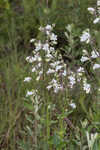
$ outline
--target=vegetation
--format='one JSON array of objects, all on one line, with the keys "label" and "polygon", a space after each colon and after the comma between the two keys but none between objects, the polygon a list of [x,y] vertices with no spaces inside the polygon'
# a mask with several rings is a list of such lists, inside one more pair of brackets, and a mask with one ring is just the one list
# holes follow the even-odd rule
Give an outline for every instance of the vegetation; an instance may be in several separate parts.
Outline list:
[{"label": "vegetation", "polygon": [[100,23],[100,1],[90,0],[66,0],[21,0],[23,1],[17,0],[14,1],[10,0],[0,0],[0,76],[0,149],[3,150],[76,150],[100,150],[100,144],[100,98],[100,36],[99,29]]}]

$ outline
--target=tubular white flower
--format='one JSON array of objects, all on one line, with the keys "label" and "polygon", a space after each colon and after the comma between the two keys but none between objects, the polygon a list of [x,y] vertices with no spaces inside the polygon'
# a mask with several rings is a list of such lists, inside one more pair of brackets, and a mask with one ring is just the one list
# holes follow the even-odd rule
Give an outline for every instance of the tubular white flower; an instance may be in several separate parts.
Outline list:
[{"label": "tubular white flower", "polygon": [[94,64],[93,66],[93,70],[98,69],[100,68],[100,64]]},{"label": "tubular white flower", "polygon": [[83,89],[87,94],[90,93],[91,87],[91,85],[87,83],[87,79],[85,78],[83,81]]},{"label": "tubular white flower", "polygon": [[50,25],[46,25],[45,29],[51,31],[52,31],[52,26]]},{"label": "tubular white flower", "polygon": [[67,74],[66,70],[63,70],[65,71],[61,74],[64,76],[68,75]]},{"label": "tubular white flower", "polygon": [[82,56],[81,58],[81,62],[85,62],[85,61],[89,60],[89,58],[85,56]]},{"label": "tubular white flower", "polygon": [[53,32],[50,36],[50,40],[55,41],[57,40],[57,34],[56,36]]},{"label": "tubular white flower", "polygon": [[75,76],[74,74],[69,76],[68,77],[70,83],[70,87],[73,88],[73,85],[76,83]]},{"label": "tubular white flower", "polygon": [[93,22],[95,24],[100,23],[100,18],[96,18]]},{"label": "tubular white flower", "polygon": [[35,43],[36,48],[35,49],[36,52],[42,49],[42,45],[41,41],[38,41],[38,43]]},{"label": "tubular white flower", "polygon": [[25,77],[24,82],[30,82],[32,78],[30,77]]},{"label": "tubular white flower", "polygon": [[50,69],[46,72],[48,73],[46,74],[55,73],[55,70],[53,69],[48,68]]},{"label": "tubular white flower", "polygon": [[55,70],[56,72],[62,68],[64,67],[60,65],[59,65],[57,66],[56,66]]},{"label": "tubular white flower", "polygon": [[28,56],[27,58],[26,56],[26,61],[30,63],[34,63],[32,62],[37,61],[35,60],[37,59],[32,56]]},{"label": "tubular white flower", "polygon": [[91,54],[91,58],[95,58],[99,57],[99,53],[96,51],[92,51]]},{"label": "tubular white flower", "polygon": [[34,66],[32,69],[32,72],[36,72],[36,68]]},{"label": "tubular white flower", "polygon": [[26,97],[32,96],[34,93],[33,91],[27,91]]},{"label": "tubular white flower", "polygon": [[95,10],[94,8],[90,7],[89,6],[88,11],[92,14],[94,14]]},{"label": "tubular white flower", "polygon": [[70,103],[72,104],[68,104],[74,109],[76,108],[76,104],[74,103]]},{"label": "tubular white flower", "polygon": [[78,73],[83,72],[84,72],[84,68],[83,67],[79,67],[77,70]]},{"label": "tubular white flower", "polygon": [[88,44],[90,41],[91,36],[89,32],[89,29],[85,29],[87,30],[82,32],[84,33],[80,36],[80,41],[82,42],[86,42]]},{"label": "tubular white flower", "polygon": [[43,50],[48,51],[49,51],[49,45],[50,44],[46,43],[44,44],[43,45]]},{"label": "tubular white flower", "polygon": [[30,41],[30,43],[34,42],[35,40],[33,37]]}]

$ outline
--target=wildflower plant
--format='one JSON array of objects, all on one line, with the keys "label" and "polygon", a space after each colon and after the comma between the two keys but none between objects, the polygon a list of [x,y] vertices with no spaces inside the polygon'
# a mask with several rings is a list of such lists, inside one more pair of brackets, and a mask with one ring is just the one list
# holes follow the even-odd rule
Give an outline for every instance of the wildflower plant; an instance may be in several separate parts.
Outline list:
[{"label": "wildflower plant", "polygon": [[[36,122],[36,126],[40,127],[42,123],[46,124],[46,131],[47,137],[46,135],[47,144],[51,144],[49,142],[53,140],[53,138],[50,138],[51,126],[53,124],[50,119],[52,112],[57,110],[57,105],[61,104],[60,105],[65,108],[59,110],[65,115],[59,119],[60,113],[58,116],[58,121],[60,125],[60,129],[63,134],[62,138],[64,139],[65,130],[62,129],[65,127],[64,122],[64,118],[68,112],[69,113],[71,108],[71,114],[72,113],[81,106],[84,111],[87,115],[89,110],[85,107],[84,100],[94,92],[99,93],[100,89],[100,82],[99,78],[100,72],[99,73],[100,65],[100,52],[99,47],[96,43],[95,36],[98,31],[92,30],[88,28],[83,31],[79,37],[80,41],[78,41],[81,46],[82,50],[82,54],[80,59],[78,65],[74,64],[74,67],[71,66],[64,60],[62,55],[57,48],[57,36],[54,32],[55,24],[48,24],[45,26],[40,26],[39,30],[41,39],[31,39],[30,42],[35,46],[32,52],[32,56],[26,56],[26,60],[30,65],[30,71],[31,76],[25,77],[24,82],[31,83],[33,80],[33,89],[26,91],[26,99],[30,98],[34,105],[33,109],[34,114],[38,116],[39,119],[35,118]],[[72,30],[74,26],[71,24],[67,25],[65,35],[69,41],[69,46],[68,50],[71,51],[74,47],[75,42],[73,32]],[[100,22],[100,1],[97,1],[97,5],[96,8],[88,8],[88,10],[95,18],[93,22],[94,25]],[[90,146],[89,140],[89,136],[88,132],[86,132],[89,148],[94,145]],[[35,144],[38,145],[37,139],[39,135],[38,135],[35,127],[36,139]],[[76,99],[79,99],[80,106],[77,105]],[[41,113],[44,115],[42,119],[39,115]],[[76,98],[73,94],[79,95]],[[68,142],[63,141],[65,145]],[[89,70],[85,67],[89,66]],[[36,101],[34,97],[38,97]],[[40,106],[44,106],[43,110]],[[66,109],[70,108],[66,113]],[[90,141],[92,141],[92,133],[91,137]],[[90,116],[86,118],[92,118]],[[41,129],[44,129],[42,125]],[[75,102],[73,99],[74,96]],[[56,136],[56,131],[55,134]],[[34,95],[35,92],[35,96]]]}]

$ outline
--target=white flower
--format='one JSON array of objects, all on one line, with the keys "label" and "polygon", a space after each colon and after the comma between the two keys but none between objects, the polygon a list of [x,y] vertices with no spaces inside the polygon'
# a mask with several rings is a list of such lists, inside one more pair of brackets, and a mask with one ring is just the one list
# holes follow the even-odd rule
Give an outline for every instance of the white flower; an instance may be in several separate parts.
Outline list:
[{"label": "white flower", "polygon": [[52,85],[48,85],[47,88],[49,91],[52,87]]},{"label": "white flower", "polygon": [[85,62],[85,61],[89,60],[89,58],[85,56],[82,56],[81,58],[81,62]]},{"label": "white flower", "polygon": [[97,1],[97,6],[100,6],[100,0]]},{"label": "white flower", "polygon": [[95,10],[94,8],[90,7],[89,6],[88,11],[92,14],[94,14]]},{"label": "white flower", "polygon": [[58,66],[56,66],[55,70],[56,72],[62,68],[64,67],[60,65]]},{"label": "white flower", "polygon": [[30,77],[25,77],[24,82],[28,82],[33,78]]},{"label": "white flower", "polygon": [[40,40],[38,43],[35,43],[35,47],[36,45],[35,51],[38,51],[42,49],[42,44]]},{"label": "white flower", "polygon": [[79,69],[77,69],[78,74],[80,72],[84,72],[84,68],[83,67],[79,67]]},{"label": "white flower", "polygon": [[30,41],[30,43],[34,42],[35,40],[33,37]]},{"label": "white flower", "polygon": [[31,96],[35,93],[32,91],[27,91],[26,97]]},{"label": "white flower", "polygon": [[54,58],[53,57],[51,54],[47,54],[46,57],[50,58]]},{"label": "white flower", "polygon": [[87,80],[85,78],[83,81],[83,88],[86,92],[87,94],[90,93],[91,87],[91,85],[87,83]]},{"label": "white flower", "polygon": [[31,56],[27,56],[29,57],[26,57],[26,61],[30,63],[32,63],[37,60],[33,57]]},{"label": "white flower", "polygon": [[73,86],[76,82],[74,75],[70,75],[68,78],[70,83],[70,87],[73,88]]},{"label": "white flower", "polygon": [[50,36],[50,40],[56,41],[57,39],[57,34],[56,36],[53,32]]},{"label": "white flower", "polygon": [[54,70],[49,68],[49,71],[48,69],[47,74],[54,73],[56,71]]},{"label": "white flower", "polygon": [[67,74],[66,70],[63,70],[65,71],[61,74],[64,76],[68,75]]},{"label": "white flower", "polygon": [[84,33],[80,36],[80,41],[83,42],[89,43],[90,41],[91,36],[89,32],[89,29],[85,29],[87,30],[82,32]]},{"label": "white flower", "polygon": [[57,82],[57,80],[53,79],[52,80],[50,83],[52,84],[56,84]]},{"label": "white flower", "polygon": [[50,50],[51,52],[55,50],[54,47],[50,47]]},{"label": "white flower", "polygon": [[88,55],[88,54],[87,50],[83,49],[82,53],[83,51],[83,55]]},{"label": "white flower", "polygon": [[38,63],[37,68],[38,66],[38,68],[42,66],[42,63]]},{"label": "white flower", "polygon": [[32,72],[35,72],[36,70],[36,68],[34,66],[32,69]]},{"label": "white flower", "polygon": [[59,90],[63,90],[63,87],[59,85],[56,84],[54,87],[54,93],[58,93]]},{"label": "white flower", "polygon": [[76,108],[76,104],[74,103],[70,103],[72,104],[68,104],[74,109]]},{"label": "white flower", "polygon": [[48,51],[49,51],[49,44],[47,43],[46,42],[43,46],[43,50]]},{"label": "white flower", "polygon": [[98,69],[100,68],[100,64],[94,64],[93,66],[93,70]]},{"label": "white flower", "polygon": [[49,91],[52,87],[54,89],[54,93],[58,93],[59,90],[63,90],[63,86],[62,86],[56,82],[58,81],[54,79],[53,78],[51,82],[49,82],[49,86],[48,84],[47,88]]},{"label": "white flower", "polygon": [[92,51],[91,54],[91,58],[97,58],[99,55],[100,54],[96,51]]},{"label": "white flower", "polygon": [[39,81],[41,76],[37,76],[36,81]]},{"label": "white flower", "polygon": [[51,31],[52,30],[52,26],[50,25],[48,25],[44,28],[47,30]]},{"label": "white flower", "polygon": [[51,67],[55,67],[61,63],[60,61],[56,61],[56,62],[50,64]]},{"label": "white flower", "polygon": [[43,32],[44,30],[45,29],[41,26],[40,25],[39,30]]},{"label": "white flower", "polygon": [[89,149],[92,150],[94,146],[95,141],[97,140],[98,134],[99,133],[96,133],[92,134],[94,133],[89,134],[89,132],[86,132],[86,135]]},{"label": "white flower", "polygon": [[100,18],[96,18],[93,22],[95,24],[100,22]]}]

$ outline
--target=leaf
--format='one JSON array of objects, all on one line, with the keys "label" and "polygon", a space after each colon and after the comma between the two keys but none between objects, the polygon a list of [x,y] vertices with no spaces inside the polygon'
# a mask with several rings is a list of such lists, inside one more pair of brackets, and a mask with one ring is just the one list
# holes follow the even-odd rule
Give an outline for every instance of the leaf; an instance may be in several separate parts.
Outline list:
[{"label": "leaf", "polygon": [[85,113],[88,114],[88,113],[85,106],[84,102],[85,98],[85,95],[82,94],[80,97],[79,101],[82,108]]},{"label": "leaf", "polygon": [[25,107],[31,111],[33,111],[34,108],[33,105],[26,102],[24,102],[24,107]]}]

